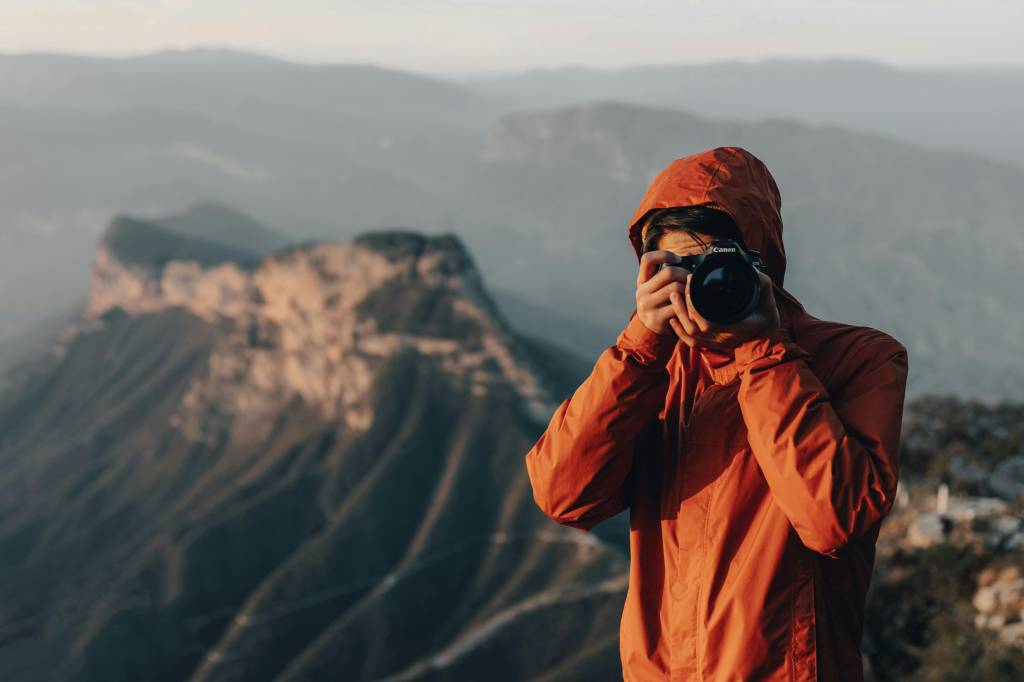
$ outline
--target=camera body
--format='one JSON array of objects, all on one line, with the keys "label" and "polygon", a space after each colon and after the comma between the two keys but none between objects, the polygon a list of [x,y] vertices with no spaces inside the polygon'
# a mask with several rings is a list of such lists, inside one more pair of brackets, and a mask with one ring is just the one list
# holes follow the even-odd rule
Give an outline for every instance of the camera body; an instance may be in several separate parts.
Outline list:
[{"label": "camera body", "polygon": [[659,269],[670,266],[682,267],[690,271],[692,275],[690,290],[691,299],[697,312],[706,319],[717,324],[730,324],[738,322],[749,316],[759,306],[762,288],[757,271],[767,272],[767,268],[757,251],[743,249],[736,241],[729,239],[719,239],[711,243],[703,253],[681,257],[680,263],[663,263]]}]

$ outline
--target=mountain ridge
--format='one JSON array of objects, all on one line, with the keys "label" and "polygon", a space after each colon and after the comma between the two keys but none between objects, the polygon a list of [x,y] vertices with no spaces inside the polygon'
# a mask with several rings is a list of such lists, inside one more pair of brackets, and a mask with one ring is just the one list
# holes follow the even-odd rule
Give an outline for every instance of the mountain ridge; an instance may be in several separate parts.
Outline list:
[{"label": "mountain ridge", "polygon": [[[591,536],[553,525],[535,506],[521,459],[575,378],[540,369],[541,361],[558,362],[543,343],[525,349],[496,311],[467,250],[455,236],[384,230],[346,242],[294,246],[267,256],[254,268],[171,260],[158,270],[120,262],[100,245],[90,301],[77,324],[67,330],[53,362],[0,402],[0,624],[0,674],[4,679],[133,680],[315,680],[342,669],[361,679],[490,676],[497,655],[509,680],[555,671],[570,676],[583,669],[615,670],[617,617],[624,596],[626,519],[619,517]],[[585,618],[598,618],[584,651],[566,664],[559,646],[537,642],[537,632],[564,629]]]},{"label": "mountain ridge", "polygon": [[[273,381],[277,389],[323,407],[326,416],[346,419],[350,427],[369,424],[373,416],[356,409],[369,367],[355,358],[363,353],[387,355],[410,343],[420,352],[439,355],[451,369],[480,378],[495,370],[520,388],[524,399],[541,415],[551,411],[551,399],[514,349],[511,331],[484,287],[471,257],[455,235],[428,237],[406,230],[367,232],[346,243],[314,243],[288,247],[257,260],[238,261],[183,251],[178,244],[159,243],[152,255],[161,268],[141,267],[137,260],[121,258],[106,240],[97,251],[90,295],[82,321],[97,320],[114,307],[130,315],[150,314],[180,306],[207,322],[228,319],[240,328],[237,338],[224,349],[223,363],[234,364],[234,354],[251,345],[290,349],[283,355],[253,360],[265,369],[224,393],[211,387],[222,407],[233,404],[236,413],[257,422],[282,407],[276,403],[254,411],[250,391],[261,382]],[[424,308],[422,291],[416,291],[410,306],[401,304],[411,288],[425,288],[451,302],[441,318],[431,318],[441,306],[432,302]],[[142,242],[153,237],[152,225],[114,220],[114,233],[135,232]],[[466,354],[461,332],[471,333],[479,325],[489,326],[477,355]],[[194,424],[211,395],[182,418]],[[486,380],[472,383],[474,392],[486,392]],[[344,368],[336,363],[346,356],[354,365]],[[390,310],[390,316],[375,316],[379,306]],[[267,368],[286,368],[278,374]]]}]

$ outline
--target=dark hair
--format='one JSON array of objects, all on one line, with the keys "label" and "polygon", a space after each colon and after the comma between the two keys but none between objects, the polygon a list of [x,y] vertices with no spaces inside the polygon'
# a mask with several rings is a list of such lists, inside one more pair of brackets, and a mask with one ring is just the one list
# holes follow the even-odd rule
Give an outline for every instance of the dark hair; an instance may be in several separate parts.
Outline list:
[{"label": "dark hair", "polygon": [[704,205],[696,206],[668,207],[651,212],[641,227],[641,235],[645,226],[646,234],[643,239],[643,253],[656,249],[659,240],[666,233],[672,231],[682,231],[687,233],[703,246],[707,246],[695,233],[709,234],[719,238],[733,239],[745,248],[739,228],[730,215],[719,209]]}]

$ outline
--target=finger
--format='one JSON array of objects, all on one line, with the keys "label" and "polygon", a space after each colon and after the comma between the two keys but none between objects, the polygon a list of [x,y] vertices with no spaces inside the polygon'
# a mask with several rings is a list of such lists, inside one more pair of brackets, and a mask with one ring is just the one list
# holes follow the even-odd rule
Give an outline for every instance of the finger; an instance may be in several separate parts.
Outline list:
[{"label": "finger", "polygon": [[690,271],[679,265],[669,265],[666,267],[662,267],[646,281],[637,285],[638,290],[647,292],[655,290],[672,280],[683,281]]},{"label": "finger", "polygon": [[664,268],[646,282],[638,286],[635,295],[638,302],[645,297],[656,296],[654,300],[668,303],[668,293],[671,289],[665,289],[674,284],[678,286],[678,291],[682,294],[682,285],[688,272],[684,269],[673,266]]},{"label": "finger", "polygon": [[704,317],[699,314],[693,305],[691,293],[691,287],[692,277],[688,276],[685,285],[685,295],[686,307],[690,314],[690,318],[700,332],[708,332],[711,328],[711,323],[707,321]]},{"label": "finger", "polygon": [[670,295],[674,292],[679,294],[681,299],[684,294],[684,282],[676,279],[672,279],[659,288],[647,294],[645,298],[647,299],[649,305],[656,307],[664,305],[671,305]]},{"label": "finger", "polygon": [[690,347],[694,347],[696,342],[693,338],[685,332],[678,318],[674,317],[668,321],[670,325],[680,339]]},{"label": "finger", "polygon": [[697,333],[697,329],[689,315],[686,312],[686,305],[683,301],[683,296],[673,291],[671,295],[672,310],[675,314],[678,322],[683,329],[689,336],[693,336]]},{"label": "finger", "polygon": [[680,319],[681,324],[688,325],[686,331],[698,346],[725,350],[729,346],[718,338],[718,333],[714,330],[713,325],[700,315],[693,306],[689,291],[690,278],[688,277],[684,292],[686,296],[686,303],[676,304],[677,315]]},{"label": "finger", "polygon": [[[677,319],[677,314],[671,303],[668,299],[668,291],[664,290],[647,299],[642,307],[648,309],[648,315],[653,316],[655,322],[661,324],[665,324],[671,319]],[[664,300],[656,301],[652,300],[656,296]]]},{"label": "finger", "polygon": [[665,306],[657,309],[653,314],[656,321],[661,324],[667,323],[671,320],[676,318],[676,313],[670,305]]},{"label": "finger", "polygon": [[679,256],[672,251],[664,250],[657,250],[644,253],[641,257],[637,281],[638,286],[648,281],[658,272],[658,268],[662,263],[671,262],[673,263],[678,262]]},{"label": "finger", "polygon": [[727,350],[729,346],[715,339],[699,334],[692,335],[687,333],[678,317],[674,317],[669,320],[669,324],[675,332],[678,337],[691,347],[708,347],[723,350]]},{"label": "finger", "polygon": [[678,291],[672,290],[669,297],[673,309],[677,318],[680,322],[686,333],[691,336],[695,335],[698,331],[696,326],[688,315],[683,297]]}]

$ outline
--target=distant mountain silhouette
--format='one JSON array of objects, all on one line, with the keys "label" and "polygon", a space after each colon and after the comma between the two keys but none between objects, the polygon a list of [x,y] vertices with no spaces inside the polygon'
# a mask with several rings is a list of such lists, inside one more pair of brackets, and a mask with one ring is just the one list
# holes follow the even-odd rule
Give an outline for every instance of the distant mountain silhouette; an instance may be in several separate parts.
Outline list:
[{"label": "distant mountain silhouette", "polygon": [[[0,56],[0,144],[6,151],[5,198],[0,211],[0,344],[83,296],[96,243],[116,212],[159,225],[161,215],[201,201],[220,202],[276,227],[285,243],[350,239],[363,231],[409,226],[426,234],[456,233],[476,257],[482,274],[519,330],[592,360],[620,331],[632,308],[636,264],[625,238],[625,224],[652,175],[672,159],[720,144],[741,144],[767,162],[781,185],[790,263],[787,285],[818,317],[882,328],[909,346],[912,394],[947,392],[983,399],[1013,398],[1024,378],[1024,320],[1018,313],[1015,272],[1024,256],[1022,169],[1012,143],[1019,121],[1018,71],[950,73],[899,69],[857,60],[770,60],[756,64],[644,67],[616,72],[582,70],[535,72],[486,83],[456,83],[364,65],[310,66],[231,51],[199,50],[113,60],[50,55]],[[206,224],[232,225],[236,219],[207,210]],[[254,239],[260,253],[279,244]]]},{"label": "distant mountain silhouette", "polygon": [[255,265],[259,258],[254,252],[242,247],[227,246],[220,241],[214,241],[164,227],[158,223],[137,220],[126,217],[117,217],[103,238],[103,246],[110,251],[111,255],[125,265],[160,269],[174,260],[193,261],[205,268],[227,263]]},{"label": "distant mountain silhouette", "polygon": [[230,247],[139,220],[117,219],[96,255],[91,296],[80,318],[62,334],[56,353],[0,405],[0,680],[313,680],[618,679],[617,631],[626,582],[626,518],[617,516],[592,535],[557,526],[536,509],[522,459],[561,397],[575,389],[590,364],[514,334],[498,310],[462,242],[451,236],[428,237],[409,231],[367,232],[346,243],[293,246],[239,266]]},{"label": "distant mountain silhouette", "polygon": [[814,125],[838,126],[867,133],[882,134],[919,144],[988,157],[1024,167],[1024,68],[901,68],[866,59],[830,58],[816,59],[768,58],[748,61],[728,60],[702,64],[654,64],[612,69],[574,67],[534,69],[514,74],[465,82],[474,92],[502,100],[508,109],[537,110],[610,100],[638,105],[682,109],[699,115],[748,123],[766,119],[782,118]]},{"label": "distant mountain silhouette", "polygon": [[194,205],[182,212],[163,217],[156,222],[176,233],[215,242],[236,249],[243,249],[257,255],[264,255],[282,247],[288,243],[287,237],[258,222],[252,218],[225,206],[212,202],[203,202]]}]

